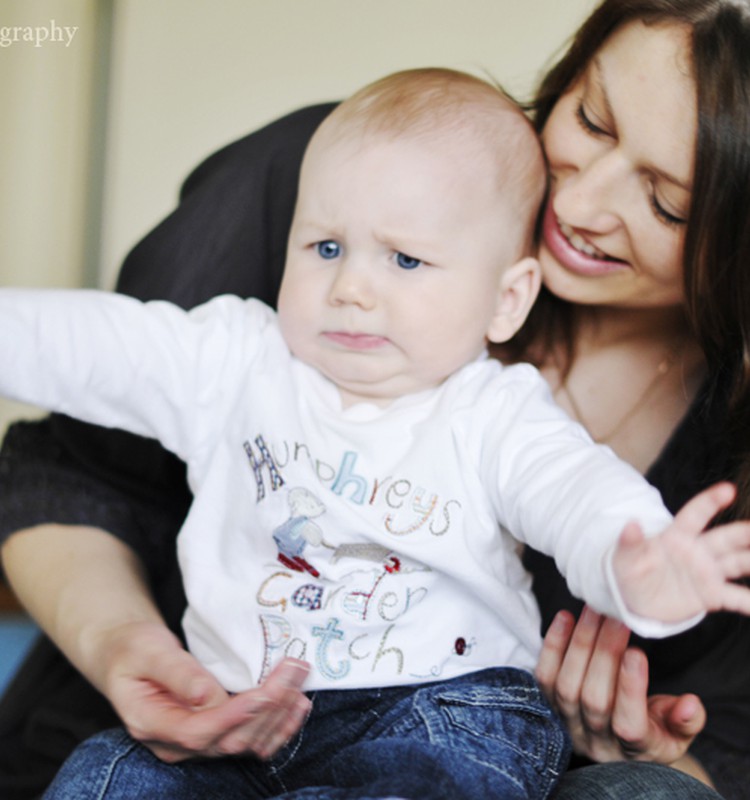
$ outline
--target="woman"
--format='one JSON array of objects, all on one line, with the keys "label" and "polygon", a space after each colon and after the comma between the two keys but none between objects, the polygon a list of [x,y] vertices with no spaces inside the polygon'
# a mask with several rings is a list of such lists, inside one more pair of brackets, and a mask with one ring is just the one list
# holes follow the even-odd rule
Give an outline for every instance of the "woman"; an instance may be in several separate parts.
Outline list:
[{"label": "woman", "polygon": [[[717,478],[733,478],[741,488],[735,514],[748,516],[745,364],[748,286],[741,267],[750,255],[750,164],[743,150],[749,131],[750,8],[743,2],[727,0],[606,0],[586,22],[567,54],[543,83],[534,111],[550,162],[551,186],[540,253],[547,289],[512,356],[537,362],[562,405],[657,484],[672,508]],[[258,725],[211,685],[163,626],[162,614],[176,627],[181,601],[174,561],[174,535],[188,500],[179,465],[148,444],[109,433],[85,433],[78,424],[57,418],[11,431],[4,446],[2,529],[10,534],[3,550],[4,566],[20,597],[72,660],[111,701],[133,733],[165,759],[251,748],[261,729],[274,730],[272,716]],[[673,763],[714,781],[727,798],[743,796],[750,741],[750,683],[746,675],[747,621],[729,616],[712,616],[697,629],[663,644],[647,643],[654,696],[647,702],[643,655],[625,648],[625,631],[586,613],[576,628],[562,615],[551,628],[538,673],[572,728],[580,753],[605,760],[627,757]],[[186,182],[180,208],[133,251],[124,265],[119,288],[140,297],[166,297],[187,307],[224,291],[273,300],[281,267],[301,151],[329,106],[301,111],[211,157]],[[709,797],[676,769],[648,765],[636,770],[606,765],[571,772],[563,791],[570,797]],[[11,691],[0,716],[18,753],[21,730],[38,742],[43,720],[66,720],[66,699],[74,711],[89,706],[65,683],[66,691],[46,691],[31,716],[15,706],[24,686]],[[560,607],[574,607],[552,567],[534,554],[527,555],[548,622]],[[44,735],[50,766],[76,739],[110,722],[104,709],[60,733],[61,745]],[[48,668],[43,652],[35,662],[61,682],[72,680]],[[161,614],[149,598],[145,585],[152,586]],[[45,524],[51,520],[77,525],[69,529]]]},{"label": "woman", "polygon": [[[695,490],[720,475],[734,479],[740,489],[734,515],[747,516],[750,510],[746,373],[748,290],[744,269],[748,203],[747,186],[735,193],[747,173],[750,124],[747,42],[750,8],[746,3],[635,2],[603,4],[582,28],[566,58],[546,77],[536,103],[536,122],[544,140],[551,171],[551,190],[544,221],[540,254],[547,291],[521,346],[534,352],[559,401],[600,439],[648,475],[674,510]],[[642,643],[652,667],[652,692],[696,691],[707,705],[708,725],[693,747],[694,763],[685,765],[700,775],[700,761],[727,796],[743,796],[750,740],[741,708],[747,706],[748,690],[740,677],[748,640],[747,621],[716,616],[691,635],[666,642]],[[585,736],[610,722],[599,717],[614,689],[612,664],[601,673],[601,660],[591,662],[593,680],[578,705],[587,639],[595,635],[596,621],[586,615],[557,686],[554,682],[561,649],[568,640],[569,620],[562,619],[559,643],[553,629],[538,672],[573,728]],[[527,560],[539,584],[554,594],[560,588],[553,568],[532,554]],[[623,652],[624,636],[611,621],[603,632],[603,648]],[[587,752],[598,758],[611,753],[612,741],[594,737]],[[674,724],[690,711],[686,697],[670,710]],[[644,670],[638,656],[630,652],[622,668]],[[541,601],[547,609],[568,605],[563,596]],[[623,702],[620,722],[629,727],[632,705]],[[641,19],[645,26],[624,25],[623,7],[629,19]]]}]

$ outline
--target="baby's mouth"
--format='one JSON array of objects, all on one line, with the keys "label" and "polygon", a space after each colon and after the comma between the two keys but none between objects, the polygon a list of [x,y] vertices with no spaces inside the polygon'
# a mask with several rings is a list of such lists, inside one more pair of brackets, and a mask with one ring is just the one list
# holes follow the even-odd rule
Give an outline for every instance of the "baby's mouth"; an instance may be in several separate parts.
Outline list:
[{"label": "baby's mouth", "polygon": [[377,349],[388,343],[387,337],[371,334],[334,330],[336,331],[324,331],[323,335],[330,341],[348,349],[367,351]]}]

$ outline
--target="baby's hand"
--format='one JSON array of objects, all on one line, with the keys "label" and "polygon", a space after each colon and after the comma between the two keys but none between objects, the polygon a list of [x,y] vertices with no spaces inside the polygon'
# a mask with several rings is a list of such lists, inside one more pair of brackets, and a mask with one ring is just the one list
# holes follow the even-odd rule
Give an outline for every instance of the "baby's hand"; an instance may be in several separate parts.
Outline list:
[{"label": "baby's hand", "polygon": [[726,610],[750,615],[750,588],[734,583],[735,579],[750,574],[750,522],[735,522],[704,530],[717,513],[731,504],[735,496],[734,486],[722,482],[701,493],[686,504],[676,516],[671,525],[658,536],[646,539],[639,525],[631,523],[626,526],[617,544],[613,560],[613,570],[623,599],[628,609],[635,614],[667,623],[681,622],[708,611]]}]

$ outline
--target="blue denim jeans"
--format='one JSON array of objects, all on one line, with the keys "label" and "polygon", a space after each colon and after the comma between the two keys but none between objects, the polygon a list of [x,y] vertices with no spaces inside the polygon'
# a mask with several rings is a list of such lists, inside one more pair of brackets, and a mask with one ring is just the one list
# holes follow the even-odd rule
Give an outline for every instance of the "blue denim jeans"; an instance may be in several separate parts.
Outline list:
[{"label": "blue denim jeans", "polygon": [[669,767],[652,763],[636,762],[615,762],[581,767],[567,773],[554,796],[555,800],[722,800],[722,796],[692,777]]},{"label": "blue denim jeans", "polygon": [[552,794],[566,767],[570,753],[569,737],[529,674],[515,669],[492,669],[448,681],[423,685],[372,690],[325,691],[312,694],[313,710],[301,732],[271,760],[264,762],[249,757],[189,761],[174,765],[165,765],[121,730],[108,731],[84,742],[70,757],[45,795],[45,800],[213,800],[252,800],[263,798],[334,800],[409,798],[416,800],[475,800],[481,798],[540,800]]}]

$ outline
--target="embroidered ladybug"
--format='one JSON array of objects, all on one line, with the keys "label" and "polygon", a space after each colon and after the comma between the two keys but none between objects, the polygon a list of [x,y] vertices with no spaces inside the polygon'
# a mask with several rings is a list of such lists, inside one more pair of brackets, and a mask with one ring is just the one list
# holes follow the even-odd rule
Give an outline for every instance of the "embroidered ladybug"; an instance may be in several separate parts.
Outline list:
[{"label": "embroidered ladybug", "polygon": [[399,572],[401,568],[401,564],[400,559],[395,556],[390,556],[387,563],[384,566],[385,571],[390,574],[394,574]]}]

